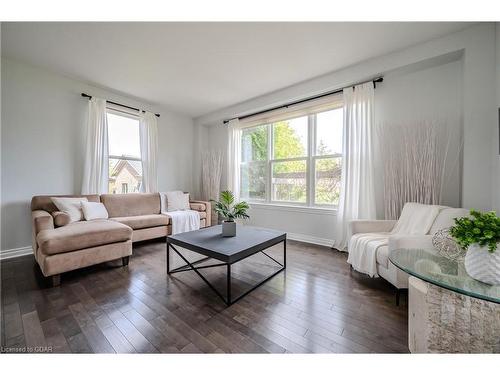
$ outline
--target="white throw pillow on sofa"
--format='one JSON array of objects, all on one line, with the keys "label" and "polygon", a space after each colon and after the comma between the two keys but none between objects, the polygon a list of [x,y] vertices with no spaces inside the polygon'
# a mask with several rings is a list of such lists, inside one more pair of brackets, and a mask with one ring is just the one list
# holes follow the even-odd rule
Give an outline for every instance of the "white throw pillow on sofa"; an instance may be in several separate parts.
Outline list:
[{"label": "white throw pillow on sofa", "polygon": [[161,203],[161,212],[167,212],[188,210],[190,209],[189,198],[189,194],[181,191],[174,191],[170,192],[160,193]]},{"label": "white throw pillow on sofa", "polygon": [[83,214],[81,206],[82,202],[88,202],[88,199],[84,197],[77,198],[61,197],[52,197],[51,199],[52,201],[59,211],[64,212],[68,214],[70,218],[70,223],[72,222],[79,221],[83,220]]},{"label": "white throw pillow on sofa", "polygon": [[81,205],[83,213],[85,220],[106,219],[109,217],[107,210],[103,203],[95,202],[82,202]]}]

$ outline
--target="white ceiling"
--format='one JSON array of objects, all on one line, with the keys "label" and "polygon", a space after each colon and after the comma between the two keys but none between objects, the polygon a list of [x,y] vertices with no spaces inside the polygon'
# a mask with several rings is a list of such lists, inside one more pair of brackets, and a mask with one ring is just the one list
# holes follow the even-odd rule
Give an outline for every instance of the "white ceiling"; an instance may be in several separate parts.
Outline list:
[{"label": "white ceiling", "polygon": [[7,23],[2,24],[2,56],[34,64],[153,103],[160,104],[195,117],[220,109],[353,64],[367,59],[385,54],[465,28],[469,23]]}]

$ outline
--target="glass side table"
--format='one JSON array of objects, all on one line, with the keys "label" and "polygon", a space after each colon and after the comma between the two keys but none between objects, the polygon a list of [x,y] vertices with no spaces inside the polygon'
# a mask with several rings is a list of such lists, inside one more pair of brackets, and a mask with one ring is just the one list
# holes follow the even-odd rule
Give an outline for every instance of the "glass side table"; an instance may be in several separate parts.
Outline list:
[{"label": "glass side table", "polygon": [[390,261],[397,267],[409,274],[432,284],[461,294],[496,303],[500,303],[500,285],[496,286],[492,286],[473,279],[466,273],[463,262],[453,261],[444,257],[434,254],[427,250],[419,249],[399,249],[392,252],[389,257]]},{"label": "glass side table", "polygon": [[500,353],[500,286],[493,286],[474,280],[466,273],[463,262],[451,260],[424,249],[399,249],[391,252],[389,259],[396,267],[409,274],[409,317],[408,321],[409,337],[409,348],[412,353]]}]

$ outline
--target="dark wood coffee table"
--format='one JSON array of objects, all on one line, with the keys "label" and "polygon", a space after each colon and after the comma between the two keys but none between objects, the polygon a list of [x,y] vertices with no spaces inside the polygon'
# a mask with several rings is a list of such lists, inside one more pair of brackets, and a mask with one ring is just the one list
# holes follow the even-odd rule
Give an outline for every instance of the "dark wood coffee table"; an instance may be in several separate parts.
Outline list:
[{"label": "dark wood coffee table", "polygon": [[[231,305],[260,286],[286,268],[286,232],[243,225],[237,225],[237,235],[233,237],[222,237],[222,227],[218,225],[190,232],[167,236],[167,275],[179,272],[194,271],[227,305]],[[231,265],[258,253],[262,253],[279,265],[280,269],[260,282],[244,293],[233,299],[231,295]],[[227,266],[227,281],[226,296],[217,290],[198,270],[202,268]],[[283,265],[264,251],[269,248],[283,242]],[[201,259],[191,263],[173,246],[175,245],[205,256]],[[170,248],[184,261],[186,265],[170,270]],[[222,263],[207,265],[199,264],[210,259],[216,259]]]}]

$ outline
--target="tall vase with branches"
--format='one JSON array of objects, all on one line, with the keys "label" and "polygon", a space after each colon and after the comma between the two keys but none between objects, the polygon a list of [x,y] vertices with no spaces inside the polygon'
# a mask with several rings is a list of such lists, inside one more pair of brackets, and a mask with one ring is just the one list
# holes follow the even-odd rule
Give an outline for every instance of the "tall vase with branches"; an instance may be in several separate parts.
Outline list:
[{"label": "tall vase with branches", "polygon": [[[222,152],[219,150],[209,150],[202,153],[202,183],[201,190],[203,199],[209,201],[217,198],[220,194],[220,186],[222,167]],[[212,208],[211,217],[211,222],[216,224],[218,221],[218,213]]]},{"label": "tall vase with branches", "polygon": [[445,175],[445,163],[449,149],[450,139],[449,129],[445,124],[434,121],[422,121],[413,123],[399,124],[383,123],[378,128],[378,136],[384,170],[384,210],[386,219],[398,219],[403,206],[406,202],[415,202],[427,204],[441,204],[443,182]]}]

